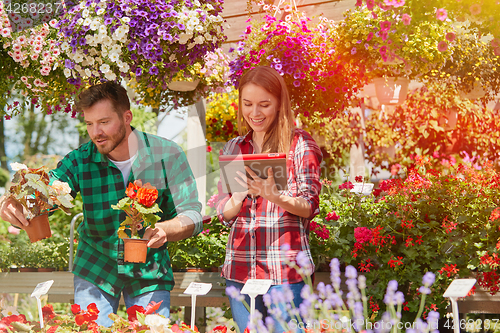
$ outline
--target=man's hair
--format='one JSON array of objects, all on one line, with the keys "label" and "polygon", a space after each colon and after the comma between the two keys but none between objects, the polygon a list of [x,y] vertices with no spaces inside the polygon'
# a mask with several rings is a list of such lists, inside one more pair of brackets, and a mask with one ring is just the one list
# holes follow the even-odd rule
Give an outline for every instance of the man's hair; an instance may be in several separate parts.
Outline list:
[{"label": "man's hair", "polygon": [[126,111],[130,109],[130,101],[128,97],[126,89],[118,83],[111,81],[104,82],[106,83],[94,85],[80,93],[78,97],[78,101],[75,106],[77,111],[81,112],[90,107],[103,100],[107,100],[111,101],[114,111],[121,116]]}]

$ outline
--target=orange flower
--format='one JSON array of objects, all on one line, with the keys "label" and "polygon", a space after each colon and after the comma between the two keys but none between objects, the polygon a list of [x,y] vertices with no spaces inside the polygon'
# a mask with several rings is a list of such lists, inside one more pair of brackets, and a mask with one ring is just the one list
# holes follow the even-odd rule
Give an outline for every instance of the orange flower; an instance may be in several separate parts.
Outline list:
[{"label": "orange flower", "polygon": [[138,202],[146,207],[151,207],[155,202],[158,197],[158,191],[154,188],[146,188],[144,187],[139,189],[137,192],[137,200]]}]

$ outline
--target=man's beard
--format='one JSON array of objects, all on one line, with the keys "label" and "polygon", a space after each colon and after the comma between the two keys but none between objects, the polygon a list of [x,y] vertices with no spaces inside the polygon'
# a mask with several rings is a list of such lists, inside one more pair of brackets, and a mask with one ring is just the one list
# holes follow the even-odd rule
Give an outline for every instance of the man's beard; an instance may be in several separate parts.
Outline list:
[{"label": "man's beard", "polygon": [[[126,132],[125,128],[124,126],[120,126],[120,131],[116,134],[115,135],[110,137],[106,136],[101,136],[97,137],[92,140],[95,143],[99,152],[104,155],[108,155],[110,153],[119,145],[125,140]],[[106,145],[104,146],[97,145],[96,141],[100,139],[106,139],[107,141]]]}]

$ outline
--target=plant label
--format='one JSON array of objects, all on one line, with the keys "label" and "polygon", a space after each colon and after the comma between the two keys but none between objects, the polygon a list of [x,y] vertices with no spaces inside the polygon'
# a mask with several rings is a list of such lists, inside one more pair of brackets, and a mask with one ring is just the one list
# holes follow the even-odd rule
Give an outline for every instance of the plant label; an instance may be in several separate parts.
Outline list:
[{"label": "plant label", "polygon": [[54,280],[50,280],[48,281],[39,283],[35,288],[35,289],[31,295],[31,297],[35,297],[38,298],[43,295],[47,294],[47,293],[54,282]]},{"label": "plant label", "polygon": [[374,183],[353,183],[354,187],[352,188],[350,192],[356,193],[359,194],[368,195],[372,192],[374,185]]},{"label": "plant label", "polygon": [[242,294],[255,295],[261,295],[266,294],[272,284],[272,280],[266,279],[249,279],[245,284],[242,289],[241,292]]},{"label": "plant label", "polygon": [[443,295],[443,297],[451,297],[455,298],[462,297],[468,296],[467,295],[476,282],[476,279],[456,279],[451,282],[451,283]]},{"label": "plant label", "polygon": [[188,287],[187,287],[183,293],[185,294],[194,295],[205,295],[210,291],[212,287],[212,283],[205,283],[191,282]]}]

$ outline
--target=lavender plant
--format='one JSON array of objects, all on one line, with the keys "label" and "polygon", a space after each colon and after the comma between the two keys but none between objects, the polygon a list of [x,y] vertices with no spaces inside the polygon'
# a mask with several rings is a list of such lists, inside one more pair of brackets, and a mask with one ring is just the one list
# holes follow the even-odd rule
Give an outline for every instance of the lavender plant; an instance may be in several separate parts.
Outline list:
[{"label": "lavender plant", "polygon": [[[421,318],[425,305],[426,296],[431,292],[430,288],[436,278],[432,272],[427,272],[423,278],[422,285],[419,290],[422,295],[420,303],[420,309],[413,322],[402,322],[401,317],[402,308],[404,301],[404,293],[398,290],[398,283],[395,279],[388,283],[384,299],[387,308],[379,320],[369,315],[366,279],[363,275],[358,275],[357,269],[350,265],[345,268],[345,281],[343,285],[342,280],[339,260],[335,257],[330,264],[330,274],[331,284],[318,283],[315,290],[310,277],[313,272],[312,268],[304,258],[306,253],[299,252],[294,260],[287,263],[302,275],[306,284],[302,290],[303,301],[300,305],[293,304],[293,296],[291,290],[284,284],[282,292],[274,290],[263,296],[264,302],[273,318],[282,318],[284,308],[292,319],[287,322],[278,319],[279,324],[288,332],[321,332],[325,331],[334,332],[386,332],[397,333],[405,331],[409,333],[420,333],[438,332],[439,313],[434,311],[428,312],[425,320]],[[248,328],[250,332],[269,333],[274,332],[277,323],[271,317],[263,318],[259,311],[255,311]],[[235,287],[229,287],[225,290],[230,297],[243,301],[243,297]]]}]

